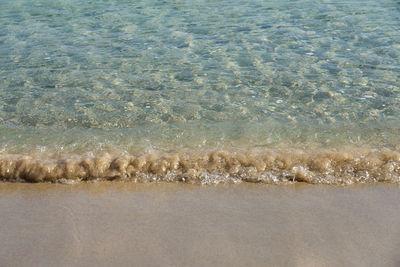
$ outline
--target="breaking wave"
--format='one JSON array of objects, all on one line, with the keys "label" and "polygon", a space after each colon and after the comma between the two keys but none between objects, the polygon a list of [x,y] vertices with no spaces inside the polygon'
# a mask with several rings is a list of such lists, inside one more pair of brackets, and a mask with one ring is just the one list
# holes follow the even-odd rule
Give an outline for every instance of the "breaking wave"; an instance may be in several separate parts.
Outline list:
[{"label": "breaking wave", "polygon": [[205,184],[251,182],[278,184],[283,183],[302,182],[314,184],[338,184],[342,185],[358,183],[383,182],[399,183],[400,179],[400,152],[396,149],[382,149],[345,147],[332,149],[263,149],[259,148],[246,150],[190,150],[174,152],[167,152],[155,151],[143,153],[139,155],[130,155],[125,153],[94,155],[89,153],[82,155],[67,155],[56,158],[44,155],[0,154],[0,180],[12,182],[39,182],[72,183],[83,181],[99,181],[112,180],[142,182],[160,181]]}]

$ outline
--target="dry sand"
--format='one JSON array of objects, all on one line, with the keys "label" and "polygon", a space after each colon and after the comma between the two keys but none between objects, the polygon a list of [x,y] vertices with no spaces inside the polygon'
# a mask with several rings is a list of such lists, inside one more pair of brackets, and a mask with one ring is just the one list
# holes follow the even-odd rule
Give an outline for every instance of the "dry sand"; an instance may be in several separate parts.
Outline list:
[{"label": "dry sand", "polygon": [[299,184],[282,186],[255,184],[204,186],[166,183],[142,184],[115,182],[102,182],[76,185],[0,183],[0,266],[206,266],[400,266],[400,186],[391,184],[379,184],[342,187]]}]

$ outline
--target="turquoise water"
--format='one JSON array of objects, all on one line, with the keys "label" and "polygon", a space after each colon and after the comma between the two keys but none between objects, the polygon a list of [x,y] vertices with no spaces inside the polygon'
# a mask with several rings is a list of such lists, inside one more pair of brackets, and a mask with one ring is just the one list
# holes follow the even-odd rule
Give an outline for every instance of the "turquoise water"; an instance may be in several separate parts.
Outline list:
[{"label": "turquoise water", "polygon": [[[133,157],[156,151],[172,153],[199,153],[209,158],[211,150],[241,151],[291,149],[339,151],[343,148],[368,147],[368,152],[356,152],[366,156],[386,148],[398,154],[400,119],[400,2],[391,0],[375,1],[202,1],[57,1],[53,0],[21,1],[0,2],[0,152],[5,161],[11,154],[15,162],[27,155],[36,165],[55,158],[81,157],[108,153],[114,157],[127,154]],[[23,177],[9,170],[2,177],[9,173],[15,179]],[[378,153],[385,165],[390,160]],[[298,159],[301,166],[309,165]],[[290,171],[296,166],[288,164]],[[211,169],[218,175],[222,171]],[[356,161],[364,156],[354,156]],[[266,174],[267,168],[258,172]]]}]

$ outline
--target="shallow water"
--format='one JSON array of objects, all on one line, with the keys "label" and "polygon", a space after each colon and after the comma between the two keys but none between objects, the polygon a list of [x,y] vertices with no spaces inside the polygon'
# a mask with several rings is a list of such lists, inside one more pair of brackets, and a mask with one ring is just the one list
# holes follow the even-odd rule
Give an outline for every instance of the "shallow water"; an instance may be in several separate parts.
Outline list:
[{"label": "shallow water", "polygon": [[[0,2],[0,172],[3,180],[54,181],[99,179],[166,180],[181,181],[193,169],[198,172],[192,177],[206,176],[217,182],[221,180],[294,181],[299,168],[308,175],[303,181],[331,183],[381,181],[397,182],[400,174],[398,157],[387,158],[385,153],[399,154],[400,104],[400,26],[399,22],[400,6],[399,1],[350,1],[334,3],[329,1],[134,1],[44,1],[17,1]],[[120,170],[116,174],[111,162],[128,156],[127,166],[137,158],[151,156],[148,166],[160,164],[166,153],[181,160],[177,168],[170,164],[160,171],[156,167],[140,168],[128,175]],[[232,164],[220,164],[211,168],[214,153],[226,153],[228,162],[239,153],[263,155],[250,157],[250,163],[240,164],[241,171],[231,173]],[[287,160],[298,153],[303,154],[285,167],[264,159],[268,155],[279,155]],[[322,153],[332,167],[317,171],[313,168]],[[81,167],[89,159],[101,158],[109,166]],[[65,172],[65,161],[75,161],[78,172]],[[341,164],[336,157],[346,158],[350,152],[352,158]],[[249,174],[249,168],[256,168],[256,179]],[[279,178],[261,178],[271,174]],[[370,158],[379,158],[378,164]],[[183,162],[191,162],[188,167]]]}]

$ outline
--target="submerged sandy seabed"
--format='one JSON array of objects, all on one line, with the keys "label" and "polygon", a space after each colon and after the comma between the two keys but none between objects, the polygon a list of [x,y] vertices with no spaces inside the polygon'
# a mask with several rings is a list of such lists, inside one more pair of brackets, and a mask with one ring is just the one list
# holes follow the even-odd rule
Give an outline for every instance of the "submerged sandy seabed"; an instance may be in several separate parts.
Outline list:
[{"label": "submerged sandy seabed", "polygon": [[156,183],[144,184],[117,182],[83,183],[77,185],[0,183],[0,238],[2,246],[0,250],[0,266],[9,266],[160,266],[248,265],[291,266],[398,266],[400,261],[398,250],[400,243],[400,189],[398,185],[389,184],[358,185],[345,187],[299,184],[281,186],[243,183],[236,185],[205,186],[171,183]]}]

